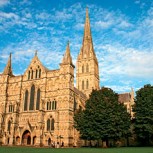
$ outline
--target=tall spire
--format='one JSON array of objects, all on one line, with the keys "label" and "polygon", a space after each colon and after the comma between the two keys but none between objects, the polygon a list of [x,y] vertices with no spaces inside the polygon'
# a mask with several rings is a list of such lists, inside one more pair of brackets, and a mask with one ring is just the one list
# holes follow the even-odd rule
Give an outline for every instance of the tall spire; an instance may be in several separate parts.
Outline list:
[{"label": "tall spire", "polygon": [[11,52],[6,66],[2,74],[7,75],[13,76],[11,75],[13,75],[12,71],[11,60]]},{"label": "tall spire", "polygon": [[90,20],[88,10],[88,8],[86,8],[86,16],[84,30],[84,34],[82,46],[81,52],[82,50],[82,54],[86,54],[86,56],[89,56],[90,53],[96,54],[94,52],[92,38],[91,30],[90,25]]},{"label": "tall spire", "polygon": [[89,17],[88,8],[86,8],[86,16],[85,20],[84,33],[82,45],[80,52],[77,59],[77,63],[76,78],[76,84],[77,88],[88,96],[89,96],[93,89],[99,89],[99,70],[98,61],[95,54],[92,39],[92,37],[90,25],[90,21]]},{"label": "tall spire", "polygon": [[70,55],[70,50],[69,41],[68,41],[66,49],[62,62],[62,64],[72,64],[73,66],[72,60],[71,53]]},{"label": "tall spire", "polygon": [[85,21],[84,34],[84,38],[83,43],[91,43],[92,41],[92,39],[90,27],[90,21],[89,17],[88,8],[86,8],[86,17]]}]

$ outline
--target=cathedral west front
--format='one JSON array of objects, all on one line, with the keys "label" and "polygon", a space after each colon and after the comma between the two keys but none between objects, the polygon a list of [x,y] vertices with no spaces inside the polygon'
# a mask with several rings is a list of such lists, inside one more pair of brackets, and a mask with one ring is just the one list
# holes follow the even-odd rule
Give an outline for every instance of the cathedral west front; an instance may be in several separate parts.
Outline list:
[{"label": "cathedral west front", "polygon": [[10,54],[8,61],[4,70],[2,74],[0,74],[0,135],[1,143],[5,145],[36,145],[48,146],[54,143],[55,144],[59,143],[65,146],[77,146],[81,143],[78,132],[74,129],[73,124],[73,118],[75,110],[84,108],[86,100],[93,89],[99,89],[99,73],[98,62],[94,50],[90,26],[90,22],[88,12],[88,8],[86,11],[86,15],[83,40],[81,49],[77,59],[76,68],[76,88],[74,85],[74,71],[75,67],[73,63],[70,51],[70,46],[68,42],[65,53],[63,59],[59,65],[59,69],[55,70],[50,70],[44,66],[42,64],[38,57],[36,52],[31,62],[26,70],[23,75],[17,76],[13,75],[11,61],[13,59]]},{"label": "cathedral west front", "polygon": [[[99,89],[99,72],[98,61],[94,49],[91,32],[90,25],[90,21],[88,13],[88,9],[86,9],[86,15],[84,29],[84,33],[83,40],[79,55],[78,54],[76,65],[76,88],[74,85],[74,71],[75,67],[72,60],[69,42],[66,47],[65,53],[62,60],[59,65],[59,69],[54,70],[50,70],[43,65],[39,59],[36,52],[34,56],[24,74],[17,76],[13,75],[11,61],[13,59],[10,54],[8,61],[4,70],[2,74],[0,74],[0,140],[3,145],[24,145],[45,146],[49,146],[52,144],[57,144],[67,146],[65,147],[78,146],[82,144],[81,140],[79,138],[79,134],[76,130],[73,125],[74,123],[73,118],[74,114],[77,109],[84,109],[85,103],[90,94],[93,89]],[[124,102],[125,95],[121,95],[121,100]],[[127,106],[130,100],[127,95]],[[129,104],[129,110],[131,109]],[[129,95],[130,99],[132,97]]]}]

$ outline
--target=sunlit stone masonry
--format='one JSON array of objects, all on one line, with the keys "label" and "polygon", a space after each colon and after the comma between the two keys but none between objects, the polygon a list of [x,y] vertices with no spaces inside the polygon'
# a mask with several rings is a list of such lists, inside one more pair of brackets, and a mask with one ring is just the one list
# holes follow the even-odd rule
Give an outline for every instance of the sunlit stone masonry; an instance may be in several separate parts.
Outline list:
[{"label": "sunlit stone masonry", "polygon": [[[36,52],[31,62],[26,70],[23,75],[15,76],[12,71],[11,60],[13,60],[10,55],[6,66],[2,74],[0,74],[0,143],[4,145],[23,145],[46,146],[63,145],[66,147],[79,146],[84,142],[79,139],[79,133],[74,129],[73,125],[74,123],[73,118],[74,114],[77,109],[84,109],[85,102],[92,90],[93,89],[99,89],[99,72],[98,61],[94,49],[91,32],[90,26],[90,22],[88,13],[88,9],[86,9],[86,16],[85,23],[83,40],[81,49],[77,59],[76,68],[76,87],[74,87],[74,66],[70,52],[70,47],[68,42],[66,49],[63,59],[59,65],[59,69],[55,70],[50,70],[44,66],[42,64],[38,57]],[[131,99],[125,102],[128,107],[128,112],[131,107]],[[120,99],[121,101],[126,97],[121,95]]]}]

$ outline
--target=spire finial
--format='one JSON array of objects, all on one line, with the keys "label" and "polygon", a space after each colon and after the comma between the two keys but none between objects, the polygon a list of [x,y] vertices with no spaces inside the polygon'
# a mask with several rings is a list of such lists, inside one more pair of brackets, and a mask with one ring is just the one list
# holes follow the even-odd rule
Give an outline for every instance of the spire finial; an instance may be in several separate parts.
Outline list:
[{"label": "spire finial", "polygon": [[37,56],[37,50],[35,50],[35,56]]},{"label": "spire finial", "polygon": [[70,42],[68,39],[67,44],[68,47],[70,43]]},{"label": "spire finial", "polygon": [[89,17],[88,12],[88,6],[86,6],[86,18],[88,18]]}]

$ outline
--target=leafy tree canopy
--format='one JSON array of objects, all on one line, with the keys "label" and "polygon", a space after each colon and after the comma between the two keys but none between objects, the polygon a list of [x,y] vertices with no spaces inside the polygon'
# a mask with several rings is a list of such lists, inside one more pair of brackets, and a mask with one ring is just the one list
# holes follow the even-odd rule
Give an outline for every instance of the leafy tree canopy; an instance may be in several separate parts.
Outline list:
[{"label": "leafy tree canopy", "polygon": [[93,90],[88,100],[86,101],[85,110],[81,110],[76,113],[74,117],[75,125],[76,129],[79,130],[82,138],[90,140],[98,140],[109,141],[107,140],[112,139],[116,140],[122,137],[127,135],[129,133],[130,123],[130,115],[128,114],[124,105],[118,102],[118,94],[115,93],[112,89],[103,87],[103,88],[97,91],[98,90]]},{"label": "leafy tree canopy", "polygon": [[133,109],[134,113],[135,111],[135,116],[134,129],[138,139],[141,143],[141,144],[146,145],[150,144],[150,141],[153,140],[153,85],[152,87],[149,83],[148,85],[146,85],[142,88],[140,89],[136,92],[135,105]]}]

